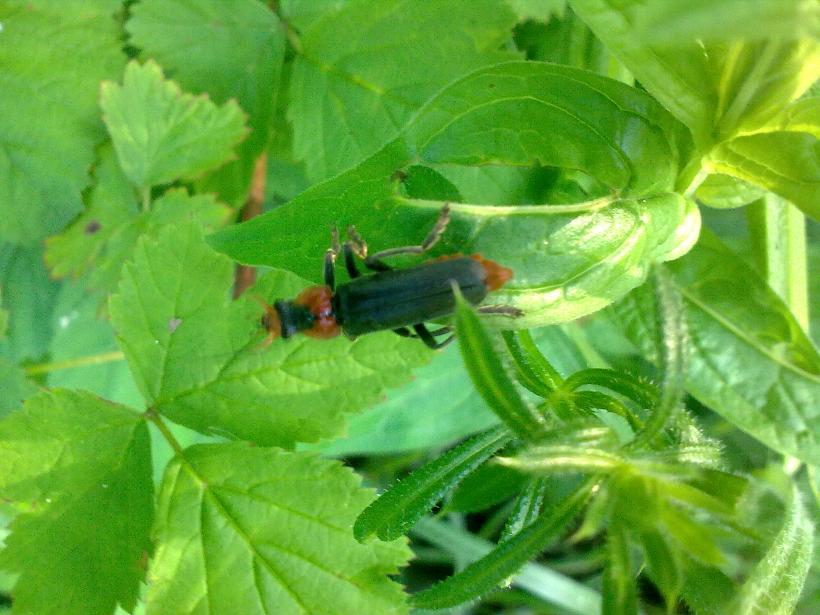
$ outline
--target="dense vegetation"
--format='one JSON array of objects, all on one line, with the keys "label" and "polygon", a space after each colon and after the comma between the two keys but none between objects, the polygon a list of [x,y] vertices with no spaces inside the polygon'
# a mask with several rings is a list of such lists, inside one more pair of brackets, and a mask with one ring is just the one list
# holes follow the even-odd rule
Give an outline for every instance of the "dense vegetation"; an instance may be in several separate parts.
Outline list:
[{"label": "dense vegetation", "polygon": [[[820,608],[814,548],[820,457],[820,356],[810,334],[820,286],[809,272],[818,255],[816,221],[820,216],[820,99],[813,88],[820,71],[820,5],[814,0],[278,0],[64,0],[0,0],[0,540],[0,609],[23,613],[393,613],[454,607],[463,613],[816,613]],[[521,309],[521,318],[481,315],[461,301],[452,319],[458,342],[440,353],[388,331],[349,339],[265,341],[260,305],[319,282],[331,227],[355,226],[373,249],[417,244],[448,202],[453,221],[431,254],[479,253],[512,269],[516,277],[487,301]]]}]

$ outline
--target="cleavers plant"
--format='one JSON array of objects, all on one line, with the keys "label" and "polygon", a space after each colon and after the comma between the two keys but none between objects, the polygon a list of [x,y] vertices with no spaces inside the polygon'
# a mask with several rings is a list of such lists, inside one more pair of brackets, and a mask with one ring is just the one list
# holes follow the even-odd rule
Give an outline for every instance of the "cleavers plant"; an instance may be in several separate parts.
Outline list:
[{"label": "cleavers plant", "polygon": [[[818,277],[808,274],[818,255],[816,220],[820,217],[820,5],[814,0],[277,0],[67,0],[0,0],[0,613],[390,613],[455,608],[464,613],[808,613],[820,610],[814,541],[820,455],[820,355],[816,349]],[[331,228],[354,224],[373,250],[419,243],[447,202],[451,224],[430,255],[479,254],[512,269],[515,277],[486,302],[521,309],[521,318],[480,315],[461,300],[452,319],[459,345],[438,353],[389,332],[326,341],[298,338],[266,344],[259,306],[320,282]],[[420,262],[403,255],[398,267]]]}]

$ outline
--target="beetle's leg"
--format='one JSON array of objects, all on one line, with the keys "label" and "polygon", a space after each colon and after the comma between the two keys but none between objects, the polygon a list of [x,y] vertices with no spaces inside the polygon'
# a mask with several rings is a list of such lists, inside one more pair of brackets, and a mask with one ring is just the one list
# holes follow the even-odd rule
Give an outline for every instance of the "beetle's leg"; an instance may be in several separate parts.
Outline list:
[{"label": "beetle's leg", "polygon": [[390,266],[383,262],[382,259],[402,254],[421,254],[431,249],[439,240],[445,231],[450,221],[450,209],[449,204],[445,204],[442,208],[438,218],[434,226],[420,245],[393,248],[381,251],[366,257],[364,261],[366,266],[371,270],[382,271],[391,270]]},{"label": "beetle's leg", "polygon": [[335,262],[340,250],[338,229],[334,226],[331,231],[331,247],[325,252],[323,275],[324,282],[331,290],[335,290]]},{"label": "beetle's leg", "polygon": [[523,315],[523,311],[512,306],[504,305],[493,305],[489,306],[482,306],[477,308],[478,313],[501,315],[513,318],[519,317]]},{"label": "beetle's leg", "polygon": [[351,241],[346,241],[343,247],[343,252],[345,265],[350,278],[354,279],[360,276],[361,274],[355,262],[354,256],[356,248],[353,246]]},{"label": "beetle's leg", "polygon": [[427,329],[425,325],[420,323],[420,324],[413,325],[413,329],[421,340],[430,348],[436,350],[444,347],[454,340],[455,336],[451,335],[442,341],[440,342],[436,340],[433,334]]},{"label": "beetle's leg", "polygon": [[[415,338],[419,338],[419,335],[413,333],[406,327],[401,327],[399,328],[393,329],[393,332],[403,337]],[[444,326],[432,331],[428,330],[429,334],[434,337],[448,333],[452,331],[452,328],[449,326]]]}]

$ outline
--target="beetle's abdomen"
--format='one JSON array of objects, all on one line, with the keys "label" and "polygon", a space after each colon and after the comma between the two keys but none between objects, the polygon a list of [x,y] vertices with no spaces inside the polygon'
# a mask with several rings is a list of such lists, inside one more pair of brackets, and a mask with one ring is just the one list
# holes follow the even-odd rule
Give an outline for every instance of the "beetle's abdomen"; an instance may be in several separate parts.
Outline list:
[{"label": "beetle's abdomen", "polygon": [[457,256],[433,261],[411,268],[393,270],[359,278],[337,287],[334,298],[334,306],[337,318],[346,334],[354,336],[369,332],[408,326],[450,314],[455,310],[455,300],[452,289],[452,281],[456,282],[466,300],[475,305],[481,302],[488,292],[486,267],[480,261],[470,257]]}]

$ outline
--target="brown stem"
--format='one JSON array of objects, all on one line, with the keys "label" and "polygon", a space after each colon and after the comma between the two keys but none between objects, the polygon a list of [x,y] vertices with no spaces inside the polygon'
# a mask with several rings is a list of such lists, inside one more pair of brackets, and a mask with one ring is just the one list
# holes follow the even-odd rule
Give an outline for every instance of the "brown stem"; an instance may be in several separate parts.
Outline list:
[{"label": "brown stem", "polygon": [[[242,210],[241,221],[245,222],[261,214],[264,202],[266,177],[267,153],[263,152],[257,159],[254,169],[250,191],[246,202]],[[239,264],[236,269],[234,290],[233,294],[234,298],[238,297],[255,282],[255,268]]]}]

